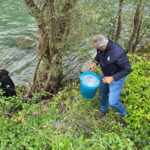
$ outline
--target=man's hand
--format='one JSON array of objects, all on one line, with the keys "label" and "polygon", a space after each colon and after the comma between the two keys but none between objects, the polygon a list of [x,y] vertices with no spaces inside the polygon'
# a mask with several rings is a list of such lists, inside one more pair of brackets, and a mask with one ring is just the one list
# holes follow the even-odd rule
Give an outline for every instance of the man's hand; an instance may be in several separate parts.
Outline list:
[{"label": "man's hand", "polygon": [[105,77],[102,79],[104,83],[109,84],[114,80],[112,76],[108,76],[106,77]]},{"label": "man's hand", "polygon": [[88,70],[90,71],[94,71],[96,67],[96,62],[94,62],[89,66]]}]

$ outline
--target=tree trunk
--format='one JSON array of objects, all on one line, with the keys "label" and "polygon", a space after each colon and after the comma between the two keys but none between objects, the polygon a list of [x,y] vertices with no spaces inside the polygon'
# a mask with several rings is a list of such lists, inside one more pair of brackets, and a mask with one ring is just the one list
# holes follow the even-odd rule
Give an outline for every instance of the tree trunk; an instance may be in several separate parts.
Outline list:
[{"label": "tree trunk", "polygon": [[138,31],[140,20],[140,16],[142,9],[142,4],[143,0],[139,0],[139,2],[135,13],[134,20],[134,25],[131,37],[130,38],[128,43],[127,52],[134,53],[134,52],[133,48],[136,37]]},{"label": "tree trunk", "polygon": [[135,52],[136,49],[138,44],[139,43],[146,32],[146,29],[140,36],[140,33],[142,25],[143,18],[144,8],[146,6],[143,6],[142,9],[142,15],[141,13],[140,18],[139,25],[137,31],[136,38],[135,42],[133,46],[133,51]]},{"label": "tree trunk", "polygon": [[[39,8],[34,2],[34,0],[24,0],[30,10],[32,14],[35,18],[38,24],[39,31],[40,35],[39,41],[38,52],[38,60],[36,68],[34,74],[33,79],[33,83],[31,87],[29,94],[28,92],[28,97],[30,97],[32,92],[43,92],[50,93],[47,95],[50,95],[57,92],[59,88],[59,85],[63,76],[62,63],[62,51],[64,47],[64,43],[69,33],[71,21],[70,13],[69,10],[72,9],[76,1],[76,0],[71,1],[71,2],[66,0],[66,2],[63,8],[61,9],[60,10],[57,6],[55,9],[55,4],[53,4],[57,1],[51,0],[43,0]],[[56,18],[55,15],[59,16],[57,15],[60,14],[60,17]],[[42,7],[43,5],[42,9],[38,9]]]},{"label": "tree trunk", "polygon": [[122,29],[122,18],[121,17],[122,13],[123,1],[125,0],[119,0],[119,4],[118,15],[118,20],[116,33],[115,38],[116,43],[120,38],[120,34]]}]

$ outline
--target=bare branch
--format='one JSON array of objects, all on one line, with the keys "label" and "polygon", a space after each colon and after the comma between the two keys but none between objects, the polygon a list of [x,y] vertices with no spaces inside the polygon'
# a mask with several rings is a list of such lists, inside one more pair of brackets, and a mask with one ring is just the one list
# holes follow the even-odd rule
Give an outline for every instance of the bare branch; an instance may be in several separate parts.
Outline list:
[{"label": "bare branch", "polygon": [[39,25],[44,23],[45,22],[44,19],[42,12],[37,6],[34,2],[33,0],[24,0],[30,10],[32,14],[35,18],[37,21]]}]

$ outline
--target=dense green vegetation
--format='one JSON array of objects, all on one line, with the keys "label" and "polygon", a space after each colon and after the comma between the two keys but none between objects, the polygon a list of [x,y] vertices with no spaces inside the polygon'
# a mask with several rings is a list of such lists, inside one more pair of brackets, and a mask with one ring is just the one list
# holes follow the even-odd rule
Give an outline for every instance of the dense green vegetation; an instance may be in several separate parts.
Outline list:
[{"label": "dense green vegetation", "polygon": [[[33,73],[32,69],[35,63],[33,60],[37,54],[37,65],[34,72],[34,79],[31,85],[30,91],[24,87],[17,87],[17,97],[10,97],[8,98],[0,96],[0,150],[81,150],[150,150],[150,129],[149,127],[150,121],[150,62],[149,58],[150,46],[149,40],[150,34],[150,15],[149,11],[150,3],[148,0],[84,0],[26,0],[16,1],[8,0],[7,1],[1,0],[1,21],[0,25],[2,33],[0,37],[1,65],[10,71],[15,79],[23,81],[28,75]],[[65,77],[72,71],[79,73],[79,65],[90,59],[93,54],[92,36],[98,34],[103,34],[110,39],[115,40],[124,48],[129,52],[137,52],[139,55],[129,54],[133,72],[128,76],[120,97],[121,101],[125,106],[129,112],[129,116],[124,118],[128,125],[124,126],[118,113],[111,108],[105,117],[97,119],[95,116],[99,111],[99,96],[98,91],[94,99],[90,100],[83,99],[80,94],[80,83],[78,79],[71,81]],[[34,51],[36,48],[33,42],[39,37],[38,52]],[[28,94],[28,98],[23,98],[22,95]],[[120,39],[116,40],[116,32]],[[100,69],[97,69],[99,76],[101,73]],[[14,74],[22,74],[21,78]],[[20,61],[22,67],[18,68]],[[138,56],[146,52],[146,55]],[[62,83],[68,83],[64,87]],[[4,91],[0,91],[1,96]],[[123,2],[120,8],[121,1]]]},{"label": "dense green vegetation", "polygon": [[[85,150],[83,149],[92,150],[108,150],[112,149],[119,150],[137,150],[141,149],[146,150],[150,150],[150,138],[149,136],[150,130],[149,126],[150,122],[150,87],[149,89],[150,81],[150,61],[146,58],[135,55],[130,56],[130,61],[132,64],[132,68],[133,72],[127,77],[126,83],[121,94],[121,100],[126,107],[130,115],[129,117],[124,119],[128,122],[128,127],[124,127],[120,122],[119,116],[111,107],[108,114],[104,117],[100,119],[95,119],[95,116],[99,110],[99,100],[98,91],[95,98],[89,101],[82,98],[80,94],[80,86],[79,81],[70,82],[67,86],[51,99],[43,101],[37,104],[36,102],[42,93],[34,93],[32,98],[24,102],[19,97],[15,98],[11,98],[11,101],[7,101],[3,96],[0,100],[0,149],[23,150],[21,149],[34,150],[36,149],[43,150],[57,149],[62,150],[68,149],[73,150]],[[10,119],[7,115],[13,113],[13,115]],[[100,74],[99,68],[98,70]]]}]

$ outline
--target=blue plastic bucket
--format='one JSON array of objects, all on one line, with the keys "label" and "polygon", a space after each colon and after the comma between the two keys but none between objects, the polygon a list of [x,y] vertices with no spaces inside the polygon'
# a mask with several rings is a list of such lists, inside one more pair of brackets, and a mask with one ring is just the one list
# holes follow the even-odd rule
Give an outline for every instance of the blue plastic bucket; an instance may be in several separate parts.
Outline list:
[{"label": "blue plastic bucket", "polygon": [[[81,74],[80,77],[80,88],[81,94],[84,98],[89,99],[91,99],[95,97],[95,95],[100,83],[100,79],[98,75],[92,72],[85,72]],[[91,75],[97,78],[98,80],[98,84],[95,86],[91,86],[93,87],[85,85],[82,81],[82,78],[86,75]]]}]

